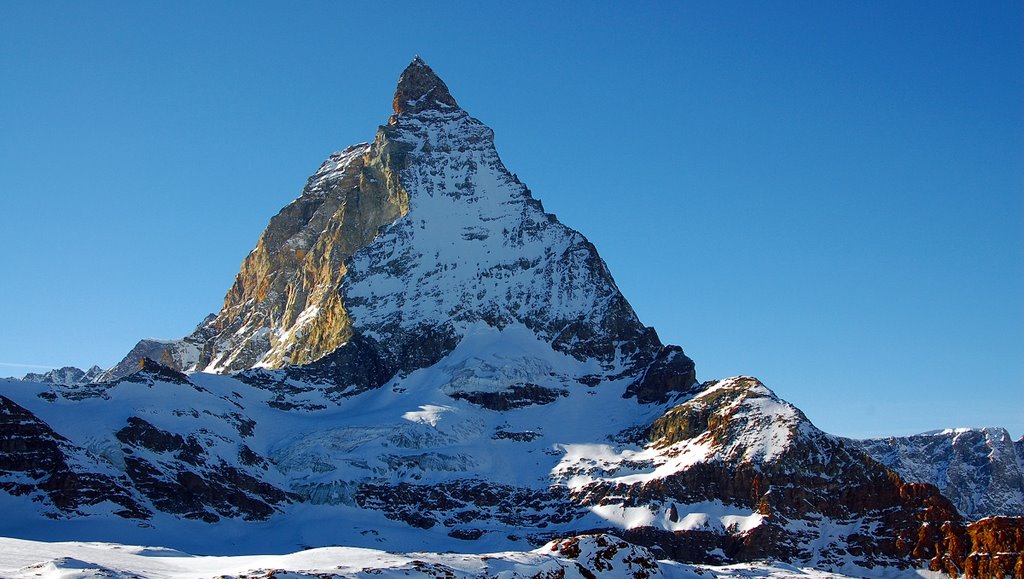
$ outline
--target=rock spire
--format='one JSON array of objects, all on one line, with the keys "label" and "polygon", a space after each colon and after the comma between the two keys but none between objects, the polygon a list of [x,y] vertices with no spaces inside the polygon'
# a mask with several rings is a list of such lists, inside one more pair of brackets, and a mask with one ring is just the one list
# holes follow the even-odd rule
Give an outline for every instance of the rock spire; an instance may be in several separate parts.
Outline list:
[{"label": "rock spire", "polygon": [[415,113],[430,109],[439,110],[458,107],[447,86],[420,57],[416,56],[403,72],[400,77],[393,100],[393,108],[396,115],[407,113]]}]

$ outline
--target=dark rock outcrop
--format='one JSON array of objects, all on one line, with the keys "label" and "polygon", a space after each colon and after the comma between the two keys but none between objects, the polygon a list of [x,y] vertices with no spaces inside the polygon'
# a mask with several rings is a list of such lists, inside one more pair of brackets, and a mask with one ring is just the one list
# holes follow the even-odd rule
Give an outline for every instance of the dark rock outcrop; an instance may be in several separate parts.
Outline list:
[{"label": "dark rock outcrop", "polygon": [[48,502],[57,509],[48,516],[57,517],[75,516],[83,509],[106,502],[112,503],[115,514],[125,518],[146,519],[152,515],[143,505],[139,503],[128,488],[129,482],[103,472],[97,472],[89,468],[89,458],[84,450],[76,447],[29,411],[6,397],[0,395],[0,489],[14,496],[29,495]]},{"label": "dark rock outcrop", "polygon": [[420,485],[405,483],[396,485],[362,484],[356,493],[355,500],[360,507],[381,511],[389,518],[402,521],[414,527],[426,529],[439,525],[452,528],[461,528],[498,523],[511,527],[545,527],[570,522],[580,517],[584,510],[570,503],[564,488],[535,489],[491,483],[485,480],[465,479],[430,485]]},{"label": "dark rock outcrop", "polygon": [[637,579],[647,579],[662,575],[656,556],[648,550],[609,534],[594,534],[577,536],[552,542],[548,547],[551,552],[575,562],[579,574],[588,579],[595,579],[606,574]]},{"label": "dark rock outcrop", "polygon": [[451,95],[447,86],[421,58],[416,56],[400,76],[393,100],[393,108],[396,115],[418,113],[428,109],[441,110],[458,108],[456,101]]},{"label": "dark rock outcrop", "polygon": [[125,381],[135,383],[151,385],[157,381],[176,384],[196,388],[200,388],[192,382],[186,374],[148,358],[142,358],[138,364],[138,371],[124,378]]},{"label": "dark rock outcrop", "polygon": [[641,378],[626,389],[624,397],[636,397],[638,402],[643,404],[668,402],[671,396],[679,396],[698,392],[695,365],[693,360],[686,356],[679,346],[669,345],[661,348],[654,359],[644,372]]},{"label": "dark rock outcrop", "polygon": [[[224,461],[209,456],[202,442],[192,435],[187,436],[162,430],[141,418],[134,416],[128,418],[127,425],[116,433],[116,438],[125,445],[125,471],[136,489],[140,490],[159,510],[213,523],[223,517],[262,521],[278,511],[278,507],[298,498]],[[250,465],[266,464],[264,460],[243,444],[237,453],[245,456]]]},{"label": "dark rock outcrop", "polygon": [[505,411],[528,406],[549,404],[561,397],[568,396],[566,391],[543,387],[535,384],[513,384],[504,390],[489,392],[453,392],[450,396],[456,399],[461,399],[494,411]]},{"label": "dark rock outcrop", "polygon": [[316,388],[332,401],[338,401],[382,386],[398,374],[405,374],[435,364],[458,345],[458,339],[448,326],[419,328],[413,332],[408,332],[384,344],[362,333],[354,333],[345,345],[310,364],[289,366],[279,370],[254,369],[241,372],[237,376],[241,381],[275,392],[275,406],[284,409],[320,409],[320,405],[311,406],[296,401],[297,396]]}]

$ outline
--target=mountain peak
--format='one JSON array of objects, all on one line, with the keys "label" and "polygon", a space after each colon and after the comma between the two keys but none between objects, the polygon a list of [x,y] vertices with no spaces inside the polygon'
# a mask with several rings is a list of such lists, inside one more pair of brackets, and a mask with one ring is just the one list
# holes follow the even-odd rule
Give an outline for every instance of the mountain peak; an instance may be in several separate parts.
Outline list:
[{"label": "mountain peak", "polygon": [[396,115],[419,112],[425,110],[440,110],[459,107],[446,85],[436,74],[419,56],[415,56],[400,76],[393,101],[393,108]]}]

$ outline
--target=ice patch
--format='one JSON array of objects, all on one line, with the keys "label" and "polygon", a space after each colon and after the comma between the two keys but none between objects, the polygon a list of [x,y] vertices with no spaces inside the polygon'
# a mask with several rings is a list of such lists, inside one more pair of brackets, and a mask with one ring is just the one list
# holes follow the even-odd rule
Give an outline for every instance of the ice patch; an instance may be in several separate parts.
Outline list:
[{"label": "ice patch", "polygon": [[426,424],[432,427],[436,427],[443,414],[453,411],[451,407],[434,405],[422,405],[418,411],[410,411],[403,414],[401,418],[416,423]]}]

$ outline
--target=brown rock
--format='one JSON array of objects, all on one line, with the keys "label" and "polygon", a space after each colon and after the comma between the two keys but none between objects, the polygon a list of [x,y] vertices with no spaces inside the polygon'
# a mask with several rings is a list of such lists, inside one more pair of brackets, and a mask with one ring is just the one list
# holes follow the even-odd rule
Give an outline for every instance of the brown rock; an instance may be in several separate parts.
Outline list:
[{"label": "brown rock", "polygon": [[1024,579],[1024,518],[994,517],[978,521],[967,526],[966,533],[970,543],[970,551],[959,566],[967,579],[984,579],[1010,577],[1017,579]]},{"label": "brown rock", "polygon": [[[451,95],[446,85],[420,57],[416,56],[404,71],[400,77],[393,101],[393,108],[396,115],[419,112],[427,109],[442,108],[458,108],[457,103]],[[394,116],[390,122],[395,123]]]}]

